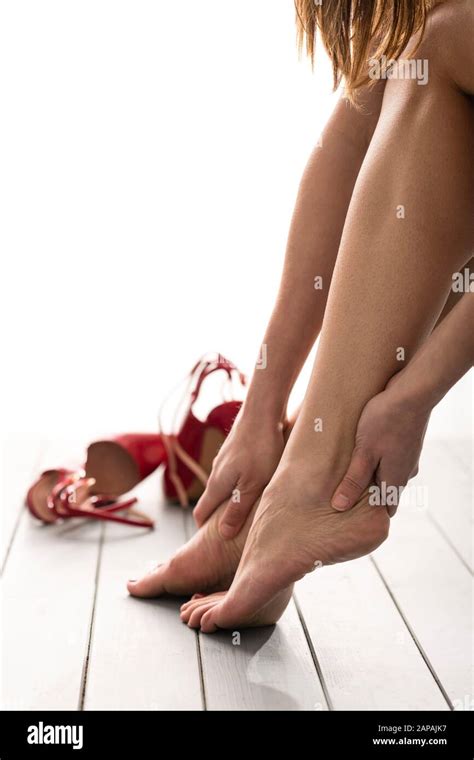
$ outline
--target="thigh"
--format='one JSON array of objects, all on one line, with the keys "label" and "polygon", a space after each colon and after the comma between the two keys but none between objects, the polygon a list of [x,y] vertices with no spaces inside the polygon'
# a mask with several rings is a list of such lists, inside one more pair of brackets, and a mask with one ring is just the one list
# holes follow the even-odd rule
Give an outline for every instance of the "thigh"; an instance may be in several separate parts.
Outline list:
[{"label": "thigh", "polygon": [[346,220],[334,277],[329,309],[344,307],[348,322],[357,315],[357,306],[347,303],[346,295],[356,281],[358,298],[377,311],[394,313],[403,306],[402,318],[414,328],[413,332],[421,340],[430,333],[444,306],[452,283],[452,274],[463,267],[472,255],[474,243],[474,109],[472,101],[458,88],[429,29],[415,56],[428,60],[429,79],[425,86],[412,79],[392,79],[387,81],[380,117],[358,177]]}]

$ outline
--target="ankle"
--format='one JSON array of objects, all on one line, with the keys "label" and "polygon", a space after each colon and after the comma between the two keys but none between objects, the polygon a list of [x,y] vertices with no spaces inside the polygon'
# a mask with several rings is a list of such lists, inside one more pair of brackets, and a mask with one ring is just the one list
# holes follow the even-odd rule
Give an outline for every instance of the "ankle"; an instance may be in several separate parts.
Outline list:
[{"label": "ankle", "polygon": [[318,492],[325,495],[330,499],[346,472],[351,459],[354,447],[354,435],[340,437],[338,445],[326,441],[321,438],[317,446],[292,446],[291,438],[281,460],[279,469],[285,467],[289,476],[293,473],[293,477],[297,477],[306,489]]},{"label": "ankle", "polygon": [[332,497],[344,474],[344,470],[337,466],[337,462],[325,457],[310,458],[284,454],[272,480],[267,487],[266,492],[278,491],[282,488],[287,489],[291,484],[291,489],[297,492],[301,501],[316,504],[330,503]]}]

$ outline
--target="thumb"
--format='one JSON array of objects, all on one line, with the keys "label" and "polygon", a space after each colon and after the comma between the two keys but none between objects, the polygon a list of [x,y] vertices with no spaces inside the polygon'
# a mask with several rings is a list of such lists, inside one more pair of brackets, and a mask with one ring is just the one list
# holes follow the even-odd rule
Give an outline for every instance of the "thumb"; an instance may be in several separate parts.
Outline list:
[{"label": "thumb", "polygon": [[366,488],[370,484],[374,472],[376,468],[370,456],[356,449],[353,453],[349,467],[343,479],[334,493],[331,502],[332,507],[338,511],[345,511],[351,509],[356,503]]}]

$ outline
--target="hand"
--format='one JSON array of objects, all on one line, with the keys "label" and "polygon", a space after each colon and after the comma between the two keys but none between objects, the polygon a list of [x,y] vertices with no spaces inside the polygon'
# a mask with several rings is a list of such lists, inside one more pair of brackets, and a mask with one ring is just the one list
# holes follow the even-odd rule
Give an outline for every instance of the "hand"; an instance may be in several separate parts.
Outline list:
[{"label": "hand", "polygon": [[[418,471],[418,463],[431,410],[420,406],[401,394],[399,379],[396,375],[389,383],[386,389],[368,402],[363,411],[358,424],[354,449],[349,467],[343,479],[335,491],[331,504],[338,511],[346,511],[353,507],[369,485],[375,483],[380,487],[383,481],[387,486],[404,487],[410,478],[414,477]],[[387,506],[390,518],[396,513],[397,505]]]},{"label": "hand", "polygon": [[195,522],[200,527],[223,501],[230,500],[219,523],[219,531],[223,538],[227,540],[235,537],[241,530],[252,508],[271,479],[278,465],[285,446],[284,424],[280,421],[256,419],[254,415],[246,414],[244,408],[237,418],[229,435],[215,458],[207,486],[194,511]]}]

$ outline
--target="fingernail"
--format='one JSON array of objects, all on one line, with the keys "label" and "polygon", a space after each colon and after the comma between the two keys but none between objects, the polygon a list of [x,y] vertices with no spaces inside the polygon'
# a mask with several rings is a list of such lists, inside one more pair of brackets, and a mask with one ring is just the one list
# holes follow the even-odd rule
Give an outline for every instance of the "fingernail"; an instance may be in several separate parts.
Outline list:
[{"label": "fingernail", "polygon": [[137,582],[137,579],[129,579],[128,582],[129,583],[133,584]]},{"label": "fingernail", "polygon": [[349,503],[349,499],[344,494],[340,493],[338,493],[334,498],[332,502],[334,508],[339,509],[344,509],[348,507]]}]

